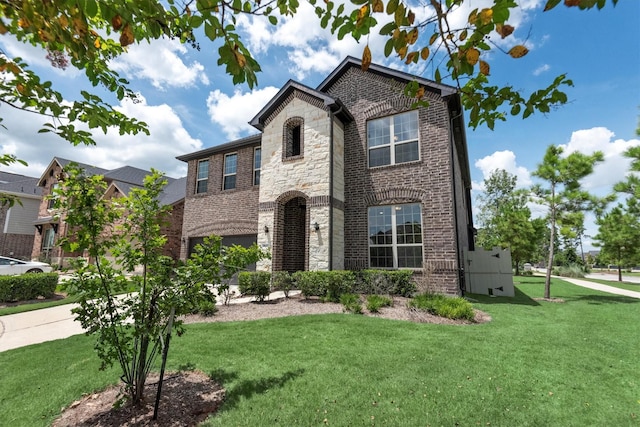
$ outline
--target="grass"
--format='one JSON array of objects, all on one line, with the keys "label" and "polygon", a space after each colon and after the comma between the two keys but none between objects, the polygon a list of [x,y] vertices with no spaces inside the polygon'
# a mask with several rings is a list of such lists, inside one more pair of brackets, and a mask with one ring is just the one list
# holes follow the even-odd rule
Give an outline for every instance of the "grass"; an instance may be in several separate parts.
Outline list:
[{"label": "grass", "polygon": [[[491,314],[493,322],[470,326],[419,324],[343,314],[307,316],[244,322],[188,325],[185,335],[172,341],[168,369],[198,368],[223,383],[227,390],[226,402],[217,414],[205,422],[205,426],[294,425],[471,426],[589,426],[604,425],[631,426],[640,424],[640,353],[636,325],[640,308],[640,300],[600,293],[553,279],[552,296],[564,299],[565,303],[537,302],[533,298],[542,297],[544,278],[520,277],[515,298],[476,296],[474,306]],[[79,336],[0,353],[0,425],[23,426],[47,426],[62,408],[85,393],[91,392],[117,380],[117,371],[99,372],[89,337]]]}]

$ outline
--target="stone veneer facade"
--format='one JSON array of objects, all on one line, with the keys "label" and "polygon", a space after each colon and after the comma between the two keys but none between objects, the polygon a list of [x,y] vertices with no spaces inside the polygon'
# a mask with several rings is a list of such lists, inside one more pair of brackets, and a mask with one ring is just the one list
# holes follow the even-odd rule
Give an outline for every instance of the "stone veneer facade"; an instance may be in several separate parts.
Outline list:
[{"label": "stone veneer facade", "polygon": [[[458,295],[464,287],[463,262],[465,251],[469,250],[471,224],[468,163],[458,95],[452,88],[421,80],[427,87],[429,106],[418,108],[419,130],[419,160],[408,163],[368,168],[367,121],[410,110],[415,100],[403,95],[404,85],[414,77],[381,67],[362,72],[356,59],[346,59],[316,90],[289,82],[251,122],[262,134],[179,157],[190,165],[184,216],[183,237],[196,238],[212,233],[223,235],[252,235],[261,247],[271,249],[272,259],[258,264],[258,270],[303,270],[360,269],[369,267],[368,207],[401,203],[421,203],[424,268],[415,271],[420,288]],[[238,152],[237,190],[221,191],[222,159],[230,152]],[[198,160],[209,159],[209,191],[205,194],[194,194]],[[302,125],[300,155],[291,155],[286,127],[291,123]],[[260,186],[252,186],[242,180],[252,179],[253,151],[260,145],[262,156]],[[182,257],[187,257],[187,245],[183,244]]]}]

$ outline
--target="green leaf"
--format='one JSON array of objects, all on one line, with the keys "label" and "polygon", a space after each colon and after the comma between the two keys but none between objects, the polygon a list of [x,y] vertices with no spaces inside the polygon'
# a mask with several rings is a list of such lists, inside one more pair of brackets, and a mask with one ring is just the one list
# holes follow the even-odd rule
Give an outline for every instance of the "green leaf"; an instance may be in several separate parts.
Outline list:
[{"label": "green leaf", "polygon": [[392,54],[394,46],[393,39],[389,39],[386,43],[384,49],[384,53],[385,57],[389,57]]},{"label": "green leaf", "polygon": [[517,104],[513,106],[511,110],[511,115],[513,115],[515,116],[519,114],[521,109],[521,105],[519,104]]},{"label": "green leaf", "polygon": [[561,1],[562,0],[548,0],[544,8],[544,10],[545,12],[550,10],[556,7]]},{"label": "green leaf", "polygon": [[277,25],[278,21],[276,16],[272,15],[271,14],[268,18],[270,23],[273,25]]},{"label": "green leaf", "polygon": [[396,10],[398,6],[399,2],[398,0],[389,0],[388,4],[387,2],[386,13],[389,15],[395,14]]}]

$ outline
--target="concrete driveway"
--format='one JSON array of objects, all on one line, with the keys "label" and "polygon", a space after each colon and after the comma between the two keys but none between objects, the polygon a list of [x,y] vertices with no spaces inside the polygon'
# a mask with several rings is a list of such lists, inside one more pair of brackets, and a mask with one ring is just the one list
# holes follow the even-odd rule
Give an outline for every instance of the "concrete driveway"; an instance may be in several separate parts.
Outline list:
[{"label": "concrete driveway", "polygon": [[[84,332],[79,322],[74,321],[75,315],[70,312],[78,304],[68,304],[16,314],[0,316],[0,352],[33,344],[70,337]],[[253,297],[231,298],[230,304],[247,303],[256,299]],[[278,291],[270,294],[269,299],[284,298],[283,292]],[[295,295],[301,292],[293,290],[289,295]],[[222,299],[218,296],[218,304],[223,304]],[[236,286],[231,288],[238,294]]]}]

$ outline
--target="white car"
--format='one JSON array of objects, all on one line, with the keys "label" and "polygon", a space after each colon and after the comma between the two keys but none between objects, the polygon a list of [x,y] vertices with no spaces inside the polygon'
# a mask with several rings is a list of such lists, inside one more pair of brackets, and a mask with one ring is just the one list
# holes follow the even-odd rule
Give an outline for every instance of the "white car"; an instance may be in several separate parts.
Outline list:
[{"label": "white car", "polygon": [[30,261],[24,261],[6,257],[0,257],[0,275],[17,275],[27,273],[35,273],[50,272],[54,270],[50,265],[42,262]]}]

